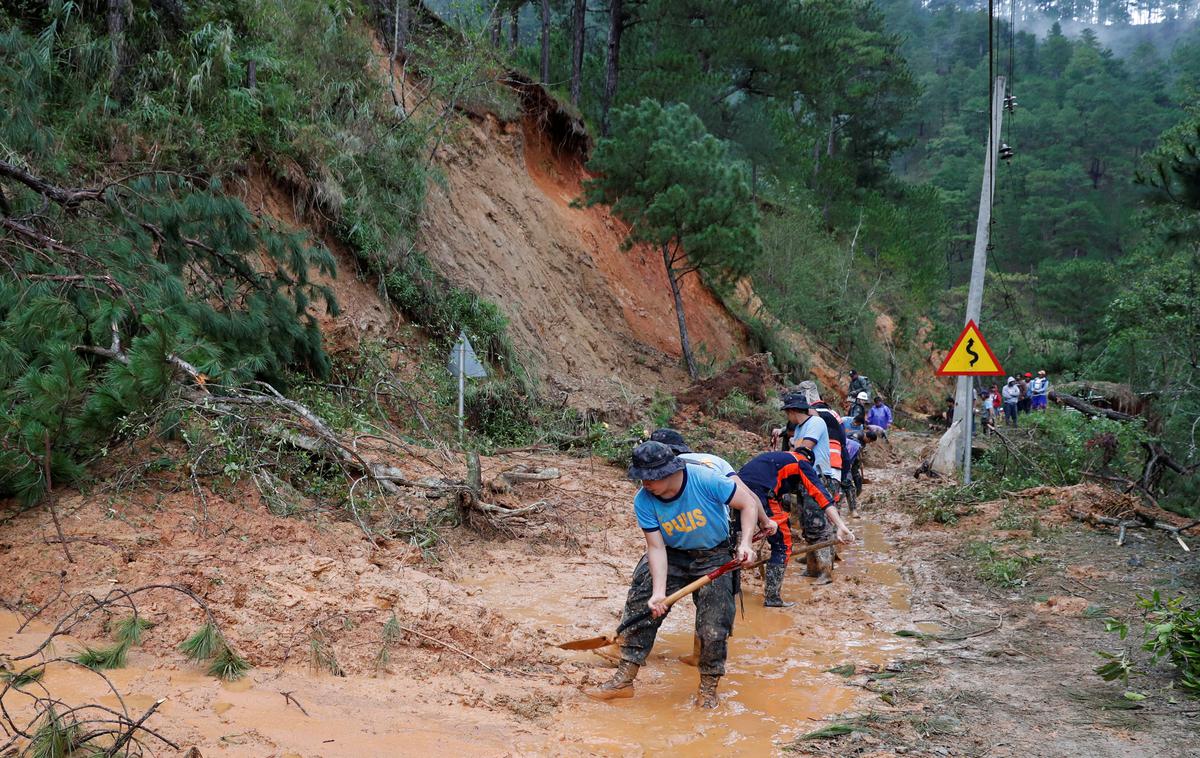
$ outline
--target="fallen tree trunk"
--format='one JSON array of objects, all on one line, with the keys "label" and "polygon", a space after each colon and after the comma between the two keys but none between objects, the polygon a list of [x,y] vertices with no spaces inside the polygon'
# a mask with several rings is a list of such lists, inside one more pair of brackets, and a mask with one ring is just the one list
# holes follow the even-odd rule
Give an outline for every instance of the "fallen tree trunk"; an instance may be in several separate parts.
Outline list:
[{"label": "fallen tree trunk", "polygon": [[1134,420],[1136,416],[1096,406],[1080,398],[1057,392],[1050,392],[1049,396],[1055,403],[1069,407],[1091,417],[1102,417],[1117,421],[1126,422]]}]

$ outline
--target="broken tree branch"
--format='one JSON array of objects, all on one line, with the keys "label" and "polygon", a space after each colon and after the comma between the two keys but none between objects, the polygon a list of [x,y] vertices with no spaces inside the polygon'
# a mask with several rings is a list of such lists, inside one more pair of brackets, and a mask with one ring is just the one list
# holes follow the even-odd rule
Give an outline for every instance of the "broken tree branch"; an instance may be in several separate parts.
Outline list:
[{"label": "broken tree branch", "polygon": [[306,710],[293,695],[291,691],[281,691],[280,693],[285,699],[285,705],[289,703],[294,705],[307,717],[311,717],[309,713]]},{"label": "broken tree branch", "polygon": [[402,631],[413,634],[424,639],[461,655],[474,661],[490,672],[495,672],[494,668],[477,657],[450,643],[448,643],[412,628],[400,625],[399,627]]},{"label": "broken tree branch", "polygon": [[62,530],[55,505],[51,469],[52,457],[50,433],[47,429],[44,435],[45,452],[43,460],[47,499],[47,505],[63,551],[68,563],[75,563],[67,545],[67,540]]},{"label": "broken tree branch", "polygon": [[1144,518],[1132,519],[1124,519],[1071,509],[1068,512],[1071,517],[1077,520],[1093,526],[1102,525],[1118,527],[1122,531],[1131,528],[1151,528],[1160,530],[1170,533],[1185,551],[1190,552],[1190,547],[1183,541],[1181,533],[1185,528],[1190,528],[1196,524],[1181,527],[1155,520],[1148,520]]},{"label": "broken tree branch", "polygon": [[534,469],[523,465],[519,465],[513,468],[503,472],[494,478],[488,485],[488,489],[494,493],[501,494],[510,492],[517,483],[535,481],[547,481],[560,478],[562,473],[556,468]]},{"label": "broken tree branch", "polygon": [[63,206],[74,207],[85,201],[99,200],[103,196],[104,188],[62,188],[51,184],[31,174],[15,164],[0,160],[0,176],[12,179],[24,185],[35,192]]}]

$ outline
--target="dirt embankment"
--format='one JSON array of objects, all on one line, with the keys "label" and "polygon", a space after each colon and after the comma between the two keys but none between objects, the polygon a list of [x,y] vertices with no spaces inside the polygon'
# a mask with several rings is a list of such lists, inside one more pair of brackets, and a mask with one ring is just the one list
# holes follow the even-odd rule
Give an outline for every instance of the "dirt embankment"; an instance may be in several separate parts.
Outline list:
[{"label": "dirt embankment", "polygon": [[[634,392],[652,395],[654,388],[677,388],[687,382],[679,363],[679,339],[672,299],[660,253],[644,246],[621,250],[627,228],[604,207],[572,208],[586,176],[577,154],[559,149],[530,114],[520,123],[503,123],[490,116],[469,119],[451,142],[439,150],[437,165],[445,174],[445,185],[431,183],[423,220],[420,247],[450,280],[476,291],[499,305],[511,322],[513,336],[539,373],[567,392],[573,405],[593,405]],[[748,345],[745,329],[695,276],[684,281],[685,310],[691,337],[700,358],[720,362],[746,354]]]}]

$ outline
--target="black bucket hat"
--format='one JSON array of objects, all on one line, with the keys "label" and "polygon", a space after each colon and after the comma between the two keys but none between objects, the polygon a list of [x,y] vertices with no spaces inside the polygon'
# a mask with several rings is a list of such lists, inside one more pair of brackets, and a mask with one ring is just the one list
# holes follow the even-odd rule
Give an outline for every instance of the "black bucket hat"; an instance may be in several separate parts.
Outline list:
[{"label": "black bucket hat", "polygon": [[693,452],[686,443],[682,435],[676,430],[669,428],[661,428],[656,430],[651,434],[650,439],[652,441],[660,442],[668,446],[676,454],[690,453]]},{"label": "black bucket hat", "polygon": [[809,411],[810,407],[809,403],[803,392],[797,392],[788,395],[783,398],[783,410]]},{"label": "black bucket hat", "polygon": [[637,446],[633,451],[631,464],[627,471],[628,478],[635,480],[657,480],[662,479],[685,468],[687,463],[676,456],[669,446],[657,441],[647,441]]}]

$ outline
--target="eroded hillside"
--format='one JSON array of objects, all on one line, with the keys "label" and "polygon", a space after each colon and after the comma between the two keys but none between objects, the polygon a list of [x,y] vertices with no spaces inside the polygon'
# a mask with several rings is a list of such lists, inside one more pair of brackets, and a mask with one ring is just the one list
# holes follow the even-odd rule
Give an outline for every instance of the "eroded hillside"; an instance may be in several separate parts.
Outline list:
[{"label": "eroded hillside", "polygon": [[[687,378],[680,364],[679,335],[670,291],[659,253],[643,246],[621,250],[626,228],[605,209],[572,207],[586,174],[577,151],[555,147],[554,136],[541,129],[534,113],[526,113],[520,123],[505,123],[490,115],[469,118],[453,142],[440,148],[438,158],[446,183],[431,183],[419,244],[444,275],[496,302],[510,320],[514,339],[538,374],[566,393],[572,406],[591,406],[657,388],[680,388]],[[746,329],[696,277],[688,277],[684,289],[688,327],[701,357],[716,364],[748,353]]]}]

